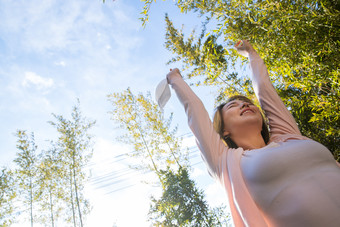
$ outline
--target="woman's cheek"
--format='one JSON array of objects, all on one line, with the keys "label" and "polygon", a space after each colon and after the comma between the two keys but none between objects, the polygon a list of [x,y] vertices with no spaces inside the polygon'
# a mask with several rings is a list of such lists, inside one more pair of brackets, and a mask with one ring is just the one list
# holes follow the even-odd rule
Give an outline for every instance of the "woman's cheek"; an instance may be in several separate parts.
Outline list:
[{"label": "woman's cheek", "polygon": [[237,125],[238,117],[238,113],[235,113],[238,111],[233,110],[229,110],[224,113],[224,117],[223,122],[224,120],[224,126],[227,131],[231,131],[232,128],[236,125]]}]

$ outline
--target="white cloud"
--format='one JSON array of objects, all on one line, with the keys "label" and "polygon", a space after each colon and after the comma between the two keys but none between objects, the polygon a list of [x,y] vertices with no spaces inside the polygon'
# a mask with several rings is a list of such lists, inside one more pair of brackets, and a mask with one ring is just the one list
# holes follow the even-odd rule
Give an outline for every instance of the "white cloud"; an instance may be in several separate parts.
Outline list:
[{"label": "white cloud", "polygon": [[39,90],[51,88],[54,84],[54,83],[53,79],[49,78],[45,78],[40,76],[33,72],[25,72],[25,76],[23,81],[22,84],[25,87],[29,87],[32,85],[33,85]]},{"label": "white cloud", "polygon": [[83,1],[77,0],[61,2],[54,0],[48,0],[43,2],[36,0],[17,3],[5,3],[1,5],[0,14],[0,20],[7,22],[0,25],[0,30],[5,30],[6,32],[4,39],[7,43],[16,47],[21,46],[23,51],[45,53],[49,53],[67,49],[69,53],[82,54],[92,55],[101,49],[106,50],[109,45],[119,53],[133,49],[140,43],[140,39],[134,33],[141,29],[140,22],[135,20],[131,15],[140,13],[134,11],[122,2],[116,2],[111,5],[107,4],[103,7],[102,3],[95,1]]},{"label": "white cloud", "polygon": [[63,61],[61,61],[53,63],[57,66],[60,66],[65,67],[66,65],[67,64]]},{"label": "white cloud", "polygon": [[[160,25],[155,27],[156,33],[148,36],[152,30],[149,22],[147,29],[141,30],[141,23],[137,18],[141,9],[135,7],[138,3],[128,3],[124,1],[108,2],[104,5],[99,1],[91,1],[75,0],[67,1],[47,0],[42,2],[37,0],[25,1],[0,1],[0,25],[0,37],[6,46],[7,54],[12,55],[6,58],[11,65],[2,64],[1,71],[8,76],[8,83],[1,86],[6,86],[6,98],[1,99],[4,114],[9,109],[19,118],[1,118],[14,122],[21,127],[33,126],[39,129],[39,134],[46,135],[46,121],[51,119],[49,113],[69,114],[70,107],[75,97],[79,97],[86,116],[91,112],[91,116],[98,120],[98,127],[95,136],[102,135],[106,138],[95,137],[94,153],[91,165],[93,177],[97,179],[105,174],[127,173],[114,179],[103,178],[104,180],[96,184],[92,181],[88,189],[94,206],[88,226],[111,226],[116,219],[118,226],[148,226],[145,221],[149,205],[149,195],[155,193],[150,185],[138,184],[145,178],[150,181],[151,174],[145,175],[140,172],[129,170],[127,164],[135,164],[134,160],[128,158],[124,159],[119,154],[130,152],[126,146],[115,144],[110,137],[114,130],[108,120],[107,112],[111,105],[104,103],[106,94],[113,91],[117,92],[131,86],[135,92],[148,90],[154,82],[158,82],[168,67],[163,65],[167,59],[161,60],[166,55],[161,52],[163,48],[163,42],[157,43],[155,37],[162,36],[159,31]],[[184,140],[183,144],[190,146],[195,145],[195,141],[192,137]],[[48,92],[55,87],[59,87],[44,97],[41,93]],[[130,185],[135,186],[122,190],[116,190]],[[24,113],[31,118],[23,117],[19,114]],[[28,68],[35,71],[23,73]],[[164,15],[157,21],[163,21]],[[3,137],[3,143],[9,142]],[[8,127],[2,127],[5,132]],[[202,174],[198,170],[196,174]]]}]

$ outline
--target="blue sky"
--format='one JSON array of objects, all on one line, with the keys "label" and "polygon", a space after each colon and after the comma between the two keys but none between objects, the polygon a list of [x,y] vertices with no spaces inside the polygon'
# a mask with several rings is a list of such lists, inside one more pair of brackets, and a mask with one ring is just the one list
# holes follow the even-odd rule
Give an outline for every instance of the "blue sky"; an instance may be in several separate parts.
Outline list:
[{"label": "blue sky", "polygon": [[[104,5],[101,0],[71,0],[67,1],[47,0],[13,1],[5,0],[0,2],[0,115],[1,122],[0,135],[0,165],[10,166],[16,152],[14,132],[18,129],[34,132],[39,149],[47,149],[48,141],[56,137],[55,129],[46,122],[53,120],[51,113],[60,114],[69,117],[72,107],[79,97],[82,112],[87,118],[98,121],[92,132],[94,136],[94,156],[88,169],[96,176],[123,171],[128,174],[123,178],[115,178],[121,182],[110,185],[110,181],[98,184],[90,182],[86,189],[94,209],[87,219],[87,226],[112,226],[114,222],[119,226],[147,226],[146,217],[149,206],[149,195],[157,195],[159,190],[139,182],[147,176],[127,169],[134,160],[118,158],[120,154],[131,152],[130,147],[117,142],[115,138],[121,133],[110,119],[108,112],[112,107],[105,96],[113,92],[118,92],[130,87],[134,93],[150,91],[153,95],[156,86],[165,76],[169,69],[174,67],[165,64],[172,56],[164,47],[165,24],[164,16],[167,11],[177,27],[185,22],[187,32],[200,26],[200,20],[194,15],[182,15],[171,1],[164,2],[160,1],[153,5],[150,12],[150,21],[143,30],[139,19],[143,4],[137,0],[127,0],[107,1]],[[208,175],[205,167],[202,163],[193,167],[193,175],[200,186],[206,191],[209,202],[213,206],[227,201],[223,191]],[[174,124],[179,124],[179,136],[189,132],[182,107],[172,92],[172,97],[165,109],[165,116],[174,111]],[[206,88],[193,88],[205,104],[208,111],[212,115],[214,100],[213,92]],[[185,137],[185,145],[194,146],[193,137]],[[200,158],[197,151],[193,162],[199,162]]]}]

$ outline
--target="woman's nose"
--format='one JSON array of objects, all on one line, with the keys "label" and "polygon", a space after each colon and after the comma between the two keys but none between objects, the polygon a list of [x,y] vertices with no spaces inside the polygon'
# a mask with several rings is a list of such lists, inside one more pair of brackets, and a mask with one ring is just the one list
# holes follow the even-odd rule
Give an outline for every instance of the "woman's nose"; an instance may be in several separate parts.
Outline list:
[{"label": "woman's nose", "polygon": [[249,107],[249,103],[244,102],[241,107],[241,108],[248,107]]}]

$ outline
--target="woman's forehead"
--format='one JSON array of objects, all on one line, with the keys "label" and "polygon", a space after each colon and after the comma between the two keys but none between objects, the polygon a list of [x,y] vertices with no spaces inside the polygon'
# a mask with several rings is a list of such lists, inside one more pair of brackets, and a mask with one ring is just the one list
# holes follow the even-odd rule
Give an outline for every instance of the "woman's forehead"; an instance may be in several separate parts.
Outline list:
[{"label": "woman's forehead", "polygon": [[231,105],[235,104],[239,104],[244,102],[244,101],[236,99],[232,100],[228,102],[223,105],[222,109],[224,109]]},{"label": "woman's forehead", "polygon": [[235,100],[250,102],[252,102],[252,100],[245,96],[241,95],[236,95],[231,97],[225,102],[228,103]]},{"label": "woman's forehead", "polygon": [[233,103],[241,103],[245,102],[250,103],[254,103],[250,100],[245,98],[241,99],[243,98],[237,98],[239,99],[234,99],[229,101],[224,105],[229,105]]}]

